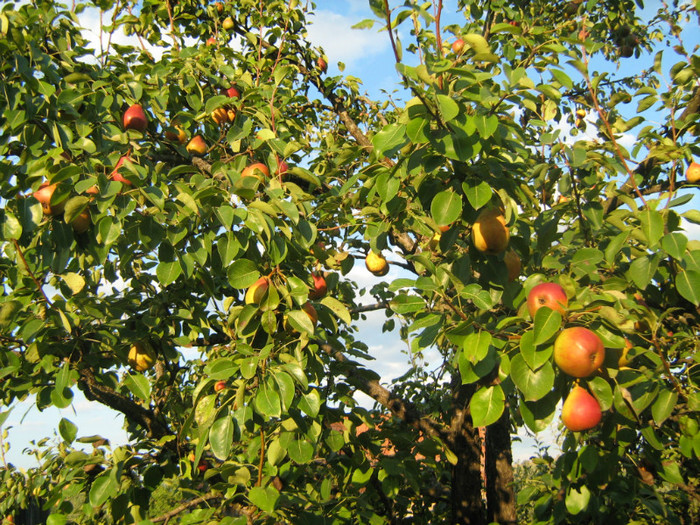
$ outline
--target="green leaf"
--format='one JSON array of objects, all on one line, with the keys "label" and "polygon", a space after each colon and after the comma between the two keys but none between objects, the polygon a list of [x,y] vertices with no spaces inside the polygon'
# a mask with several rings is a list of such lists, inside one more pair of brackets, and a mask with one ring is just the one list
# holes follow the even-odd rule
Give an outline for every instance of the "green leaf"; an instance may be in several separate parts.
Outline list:
[{"label": "green leaf", "polygon": [[626,276],[632,280],[638,289],[645,289],[652,279],[658,266],[658,260],[656,257],[649,255],[639,257],[632,262]]},{"label": "green leaf", "polygon": [[464,358],[471,363],[474,364],[482,360],[487,356],[492,340],[491,334],[485,331],[481,331],[467,335],[462,344],[462,353]]},{"label": "green leaf", "polygon": [[109,246],[122,236],[122,225],[118,218],[113,216],[106,216],[99,219],[97,230],[98,233],[97,238],[98,242],[106,246]]},{"label": "green leaf", "polygon": [[536,433],[549,428],[557,411],[557,407],[560,401],[560,397],[556,392],[552,391],[541,399],[535,402],[528,402],[521,400],[518,404],[519,410],[524,422],[530,430]]},{"label": "green leaf", "polygon": [[219,358],[207,363],[205,370],[208,377],[214,380],[226,380],[232,377],[239,369],[239,365],[230,358]]},{"label": "green leaf", "polygon": [[459,218],[462,212],[462,200],[460,195],[452,191],[441,191],[433,199],[431,205],[431,215],[437,224],[444,225],[450,224]]},{"label": "green leaf", "polygon": [[65,203],[64,214],[64,220],[66,224],[70,224],[79,214],[83,212],[89,203],[89,199],[85,196],[78,196],[71,198]]},{"label": "green leaf", "polygon": [[690,222],[696,224],[700,224],[700,210],[692,209],[683,213],[682,216]]},{"label": "green leaf", "polygon": [[292,328],[298,332],[305,333],[311,335],[314,333],[314,326],[310,318],[307,313],[301,310],[295,310],[288,313],[287,319]]},{"label": "green leaf", "polygon": [[252,285],[259,279],[261,274],[257,269],[256,264],[247,259],[239,259],[230,265],[227,272],[229,283],[232,287],[240,289],[248,288]]},{"label": "green leaf", "polygon": [[439,109],[445,122],[448,122],[454,119],[460,112],[458,104],[451,98],[449,96],[441,94],[437,94],[436,96]]},{"label": "green leaf", "polygon": [[312,389],[302,397],[299,400],[298,406],[300,410],[309,416],[309,417],[314,418],[318,415],[322,403],[320,394],[316,389]]},{"label": "green leaf", "polygon": [[62,418],[59,422],[58,426],[61,437],[69,444],[73,442],[76,438],[78,429],[76,425],[66,418]]},{"label": "green leaf", "polygon": [[613,392],[610,383],[602,377],[597,376],[587,381],[589,387],[592,393],[599,403],[602,411],[607,411],[613,404]]},{"label": "green leaf", "polygon": [[473,425],[475,427],[481,427],[490,425],[496,422],[502,415],[505,405],[505,395],[500,385],[492,385],[492,386],[480,388],[472,397],[469,404]]},{"label": "green leaf", "polygon": [[560,313],[545,306],[538,309],[535,315],[534,324],[534,344],[539,345],[549,341],[560,329],[562,321],[562,317]]},{"label": "green leaf", "polygon": [[144,401],[148,401],[150,399],[151,391],[150,381],[142,374],[130,374],[125,377],[124,382],[131,393]]},{"label": "green leaf", "polygon": [[521,354],[516,354],[511,361],[511,377],[516,386],[523,394],[525,401],[536,401],[547,395],[554,386],[555,372],[550,362],[546,362],[541,368],[536,371],[531,370],[525,361]]},{"label": "green leaf", "polygon": [[678,260],[682,260],[688,243],[688,238],[681,233],[675,232],[665,235],[661,240],[661,248],[672,257]]},{"label": "green leaf", "polygon": [[391,309],[398,314],[404,314],[422,311],[426,310],[426,302],[419,296],[415,295],[411,295],[404,293],[399,293],[390,303]]},{"label": "green leaf", "polygon": [[264,512],[269,514],[274,512],[277,501],[279,497],[279,493],[272,485],[267,487],[254,487],[249,491],[248,496],[250,502]]},{"label": "green leaf", "polygon": [[256,408],[260,414],[269,418],[281,416],[281,406],[279,394],[274,387],[267,383],[263,383],[256,394],[255,399],[255,404]]},{"label": "green leaf", "polygon": [[467,44],[478,54],[482,53],[486,54],[490,53],[490,47],[487,40],[481,34],[475,33],[463,35],[461,37],[463,41]]},{"label": "green leaf", "polygon": [[319,302],[323,305],[328,308],[339,318],[348,325],[352,323],[351,315],[347,308],[338,300],[330,296],[326,296]]},{"label": "green leaf", "polygon": [[639,217],[641,223],[642,231],[647,240],[649,248],[654,248],[664,234],[664,224],[663,217],[660,212],[646,208],[641,213]]},{"label": "green leaf", "polygon": [[567,510],[571,515],[576,515],[586,510],[590,500],[591,495],[589,489],[583,484],[579,489],[572,488],[571,486],[567,492],[565,503]]},{"label": "green leaf", "polygon": [[98,507],[106,502],[117,493],[119,488],[118,485],[108,471],[107,471],[95,479],[92,484],[89,495],[89,501],[92,507]]},{"label": "green leaf", "polygon": [[67,517],[63,514],[52,514],[47,518],[46,525],[65,525],[67,522]]},{"label": "green leaf", "polygon": [[232,447],[234,435],[234,421],[227,411],[213,423],[210,429],[209,436],[209,441],[213,455],[223,461],[227,459]]},{"label": "green leaf", "polygon": [[402,147],[406,142],[406,126],[403,124],[390,124],[386,126],[373,137],[372,142],[374,147],[379,155],[389,153],[393,150]]},{"label": "green leaf", "polygon": [[314,446],[308,441],[304,439],[296,439],[291,442],[287,451],[290,458],[297,463],[302,464],[307,463],[313,459],[314,451]]},{"label": "green leaf", "polygon": [[659,394],[651,409],[652,415],[656,424],[659,426],[670,416],[674,409],[678,400],[678,393],[673,390],[662,390]]},{"label": "green leaf", "polygon": [[693,270],[686,270],[678,273],[675,280],[677,289],[680,295],[697,306],[700,306],[700,272]]},{"label": "green leaf", "polygon": [[174,282],[182,274],[182,267],[178,261],[166,262],[168,261],[161,261],[156,268],[156,275],[160,283],[164,286],[166,286]]},{"label": "green leaf", "polygon": [[71,290],[74,295],[80,292],[84,288],[85,284],[85,280],[82,275],[72,272],[68,272],[68,273],[61,275],[61,277]]},{"label": "green leaf", "polygon": [[491,199],[493,192],[490,185],[484,181],[470,180],[462,184],[462,189],[469,202],[474,209],[479,209],[488,203]]},{"label": "green leaf", "polygon": [[539,350],[535,342],[535,334],[533,330],[528,330],[522,334],[519,347],[520,349],[520,353],[531,370],[536,370],[539,368],[550,359],[553,351],[553,346],[551,345],[546,346],[543,350]]},{"label": "green leaf", "polygon": [[493,299],[487,290],[483,290],[479,284],[474,283],[464,287],[460,293],[461,296],[468,300],[472,301],[476,307],[483,310],[487,310],[493,307]]},{"label": "green leaf", "polygon": [[23,310],[23,304],[19,301],[15,300],[11,300],[3,303],[0,307],[0,330],[3,330],[7,328],[14,322],[16,318],[16,314]]},{"label": "green leaf", "polygon": [[19,221],[13,213],[6,209],[5,211],[0,217],[0,229],[3,240],[16,240],[20,238],[22,234],[22,227]]}]

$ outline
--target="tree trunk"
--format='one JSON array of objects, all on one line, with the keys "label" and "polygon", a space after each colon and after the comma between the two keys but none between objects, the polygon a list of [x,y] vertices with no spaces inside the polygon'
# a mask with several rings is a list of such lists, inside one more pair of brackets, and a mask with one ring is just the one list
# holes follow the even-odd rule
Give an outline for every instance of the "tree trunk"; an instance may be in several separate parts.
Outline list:
[{"label": "tree trunk", "polygon": [[516,525],[517,517],[513,486],[514,478],[512,464],[512,458],[509,415],[507,407],[499,420],[486,429],[486,474],[487,512],[489,524],[495,522],[501,525]]},{"label": "tree trunk", "polygon": [[455,402],[456,410],[451,422],[451,447],[457,458],[457,462],[453,469],[451,492],[452,518],[450,522],[454,525],[486,525],[486,516],[481,495],[482,483],[480,468],[480,442],[478,432],[472,425],[467,406],[474,389],[472,385],[456,387]]}]

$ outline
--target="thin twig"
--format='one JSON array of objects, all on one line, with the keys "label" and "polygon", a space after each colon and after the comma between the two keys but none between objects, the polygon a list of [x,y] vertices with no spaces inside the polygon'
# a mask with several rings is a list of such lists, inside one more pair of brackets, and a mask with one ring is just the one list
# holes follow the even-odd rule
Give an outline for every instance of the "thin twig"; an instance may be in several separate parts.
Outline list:
[{"label": "thin twig", "polygon": [[26,260],[22,250],[17,240],[13,238],[13,243],[18,254],[20,258],[31,278],[34,282],[37,288],[43,296],[48,307],[52,307],[52,303],[43,289],[43,283],[41,283],[32,271],[29,266]]},{"label": "thin twig", "polygon": [[189,501],[164,514],[155,518],[151,518],[151,521],[155,523],[164,522],[184,511],[212,500],[223,499],[223,495],[218,493],[209,493]]}]

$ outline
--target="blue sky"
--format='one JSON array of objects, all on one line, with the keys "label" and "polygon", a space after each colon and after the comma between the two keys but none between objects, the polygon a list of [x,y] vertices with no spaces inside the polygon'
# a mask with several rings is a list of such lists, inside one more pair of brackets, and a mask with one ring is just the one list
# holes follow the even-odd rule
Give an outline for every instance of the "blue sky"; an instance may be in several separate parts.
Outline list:
[{"label": "blue sky", "polygon": [[[346,64],[343,74],[358,77],[371,98],[378,99],[386,98],[382,91],[393,92],[397,87],[397,77],[394,66],[394,58],[386,32],[379,32],[380,24],[369,30],[354,30],[350,27],[366,18],[373,18],[366,0],[323,0],[317,2],[318,9],[308,32],[311,41],[323,47],[329,59],[329,75],[339,74],[338,61]],[[5,425],[9,430],[10,449],[6,459],[18,466],[27,467],[36,465],[35,460],[21,453],[31,440],[55,436],[60,417],[68,418],[78,426],[80,436],[99,434],[110,439],[113,445],[126,443],[126,434],[121,428],[124,417],[98,404],[86,401],[75,387],[76,398],[73,406],[63,410],[51,407],[40,414],[31,401],[23,403],[15,408]],[[381,334],[381,327],[385,318],[382,312],[367,315],[367,320],[356,324],[360,327],[359,339],[370,343],[370,353],[378,359],[368,365],[380,374],[385,383],[405,373],[409,366],[405,343],[395,334]],[[369,287],[377,282],[377,278],[368,273],[360,261],[349,275],[361,285]],[[536,453],[534,441],[528,438],[513,448],[516,460],[525,459]],[[628,59],[624,67],[634,69],[648,66],[650,58],[640,59]],[[82,24],[87,28],[97,28],[95,13],[86,13]],[[408,276],[394,266],[385,280]],[[553,430],[540,434],[539,439],[553,444],[555,439]],[[456,1],[444,1],[446,14],[455,11]],[[371,406],[371,400],[361,394],[357,397],[364,405]],[[439,362],[439,356],[426,353],[427,362]],[[696,228],[690,232],[693,238],[699,238]],[[669,58],[675,61],[680,60],[679,55]],[[690,204],[697,208],[697,198]],[[448,18],[443,23],[457,20]]]}]

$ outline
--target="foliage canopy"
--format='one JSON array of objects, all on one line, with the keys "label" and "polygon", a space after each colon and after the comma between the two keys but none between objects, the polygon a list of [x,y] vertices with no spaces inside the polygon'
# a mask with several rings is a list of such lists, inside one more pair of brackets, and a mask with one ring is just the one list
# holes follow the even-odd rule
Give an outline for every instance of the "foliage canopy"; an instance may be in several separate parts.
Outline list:
[{"label": "foliage canopy", "polygon": [[[699,518],[700,370],[697,355],[700,320],[700,244],[684,231],[684,221],[700,224],[700,212],[687,208],[694,191],[684,172],[697,155],[700,59],[682,29],[698,23],[698,3],[678,0],[653,11],[638,1],[459,0],[453,14],[439,2],[368,2],[377,19],[359,22],[359,28],[383,28],[395,54],[398,98],[374,101],[363,94],[358,79],[326,73],[328,58],[304,38],[313,3],[294,0],[214,2],[164,0],[75,2],[73,6],[39,0],[23,5],[6,2],[0,12],[0,200],[0,342],[0,425],[16,402],[34,394],[38,408],[70,406],[75,391],[124,415],[130,442],[114,447],[99,436],[83,436],[68,418],[58,425],[62,443],[41,453],[42,466],[24,473],[3,464],[0,515],[8,516],[37,498],[51,514],[50,523],[368,523],[514,523],[517,503],[534,523],[690,523]],[[576,382],[593,394],[603,411],[602,422],[589,432],[567,432],[560,457],[543,456],[514,495],[509,435],[522,425],[538,433],[557,419],[557,406]],[[389,388],[356,359],[378,358],[353,324],[372,309],[386,312],[386,329],[397,328],[415,356],[412,369]],[[573,380],[553,364],[553,342],[564,327],[584,326],[594,331],[607,348],[605,364],[591,377]],[[531,318],[525,305],[529,290],[545,280],[561,284],[569,301],[564,313],[543,307]],[[379,277],[368,291],[347,276],[370,253],[383,252],[402,276]],[[506,228],[506,248],[475,243],[475,223],[483,210],[498,210],[501,223],[478,230]],[[93,50],[79,26],[81,13],[98,8],[102,25],[101,48]],[[137,103],[146,111],[146,129],[125,129],[124,112]],[[378,410],[364,410],[352,396],[359,389],[376,400]],[[122,30],[139,38],[136,46],[116,44],[111,37]],[[629,60],[654,56],[648,69],[628,73]],[[328,293],[313,295],[313,274],[324,276]],[[37,192],[45,181],[56,185],[47,206]],[[427,349],[438,349],[441,363],[425,363],[418,357]],[[263,277],[266,285],[254,301],[245,292]],[[195,154],[189,141],[200,135],[206,150]],[[258,162],[269,172],[244,170]]]}]

